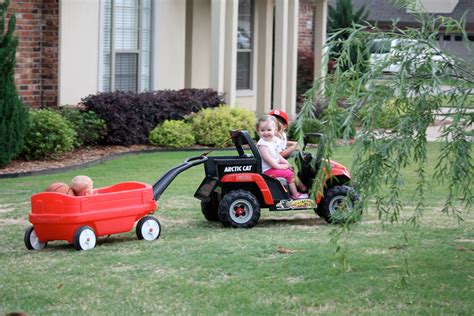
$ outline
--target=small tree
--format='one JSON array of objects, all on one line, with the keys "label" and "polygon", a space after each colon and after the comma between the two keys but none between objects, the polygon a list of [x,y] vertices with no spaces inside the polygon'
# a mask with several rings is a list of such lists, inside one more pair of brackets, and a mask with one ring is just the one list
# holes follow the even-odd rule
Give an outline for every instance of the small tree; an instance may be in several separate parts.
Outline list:
[{"label": "small tree", "polygon": [[[338,0],[335,7],[331,6],[328,6],[328,21],[327,25],[329,34],[334,36],[338,43],[339,44],[333,46],[330,52],[330,59],[339,59],[342,49],[342,43],[350,37],[350,28],[354,25],[361,25],[365,23],[369,13],[364,5],[354,13],[353,10],[352,0]],[[358,57],[352,53],[351,57],[353,62]],[[357,65],[361,64],[353,63]]]},{"label": "small tree", "polygon": [[14,81],[14,73],[16,61],[15,56],[16,50],[18,43],[18,38],[13,35],[16,19],[14,13],[11,17],[8,24],[8,28],[5,32],[5,18],[7,9],[9,5],[9,0],[0,5],[0,100],[0,168],[6,165],[21,152],[23,141],[27,126],[27,112],[19,98]]},{"label": "small tree", "polygon": [[[328,102],[328,106],[324,133],[327,138],[326,157],[330,158],[340,127],[338,104],[342,100],[350,110],[343,123],[348,137],[353,121],[360,119],[360,128],[354,147],[355,152],[354,159],[353,176],[363,201],[375,200],[374,204],[380,217],[386,216],[391,221],[397,220],[403,207],[400,194],[403,183],[403,168],[410,164],[416,165],[417,186],[413,193],[416,213],[409,219],[416,224],[425,206],[426,193],[429,188],[429,181],[438,181],[446,185],[446,197],[443,212],[451,212],[457,215],[474,204],[472,181],[474,174],[472,155],[472,143],[469,130],[474,122],[474,117],[471,112],[472,101],[469,97],[474,87],[474,67],[469,63],[448,52],[441,52],[436,36],[445,32],[459,32],[467,42],[468,37],[465,30],[465,20],[457,21],[449,18],[432,16],[423,11],[413,15],[421,25],[417,28],[400,28],[394,23],[392,30],[383,32],[375,26],[354,25],[335,33],[328,40],[329,51],[337,45],[342,49],[334,73],[316,81],[314,88],[307,93],[305,103],[295,124],[295,129],[301,133],[304,119],[313,116],[313,99]],[[441,148],[432,179],[426,169],[428,156],[427,141],[427,130],[445,105],[450,105],[449,117],[451,122],[441,128]],[[386,59],[381,60],[362,71],[358,64],[369,63],[362,57],[367,55],[371,41],[381,38],[408,43],[400,46],[400,50]],[[398,115],[397,120],[389,131],[379,129],[383,105],[388,101],[392,111]],[[399,71],[388,79],[383,70],[390,64],[398,65]],[[410,6],[416,2],[408,0],[393,0],[397,5]],[[342,34],[351,34],[347,39],[341,40]]]}]

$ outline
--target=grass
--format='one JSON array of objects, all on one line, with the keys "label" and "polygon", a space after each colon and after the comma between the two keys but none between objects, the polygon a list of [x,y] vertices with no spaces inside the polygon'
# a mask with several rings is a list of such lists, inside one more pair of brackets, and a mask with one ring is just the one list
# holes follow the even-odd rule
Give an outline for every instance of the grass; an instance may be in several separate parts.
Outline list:
[{"label": "grass", "polygon": [[[351,268],[349,272],[341,272],[334,246],[330,241],[333,229],[311,211],[274,213],[264,210],[259,224],[251,230],[225,229],[219,224],[205,221],[201,214],[199,201],[192,197],[203,176],[202,166],[187,170],[172,183],[161,197],[156,215],[162,223],[163,231],[159,240],[153,242],[137,241],[134,231],[101,239],[93,251],[77,252],[63,241],[51,242],[44,251],[27,251],[23,243],[23,233],[28,225],[29,195],[42,190],[53,181],[69,182],[74,175],[85,174],[93,178],[96,188],[122,181],[133,180],[151,183],[168,169],[194,154],[182,152],[170,153],[149,153],[125,157],[81,170],[50,175],[0,180],[0,234],[3,238],[0,247],[0,313],[22,311],[32,315],[53,314],[177,314],[196,315],[229,314],[233,315],[318,314],[472,314],[474,307],[472,296],[474,289],[474,236],[472,211],[464,214],[465,221],[460,223],[440,213],[445,187],[434,182],[430,187],[424,221],[418,229],[400,224],[382,225],[370,209],[361,223],[343,238],[342,245]],[[404,196],[407,215],[412,210],[411,191],[416,181],[412,177],[407,180]],[[350,151],[342,147],[334,158],[350,167]],[[429,144],[430,157],[436,156],[438,145]],[[407,287],[402,284],[408,268]],[[402,232],[408,234],[408,242],[402,238]],[[287,249],[289,253],[280,253],[281,248]],[[403,263],[408,257],[408,266]]]}]

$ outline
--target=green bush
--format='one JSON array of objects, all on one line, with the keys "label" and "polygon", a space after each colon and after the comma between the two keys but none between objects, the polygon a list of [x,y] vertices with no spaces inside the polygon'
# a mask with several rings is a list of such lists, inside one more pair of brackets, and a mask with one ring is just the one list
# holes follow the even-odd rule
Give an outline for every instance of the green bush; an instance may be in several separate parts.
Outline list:
[{"label": "green bush", "polygon": [[76,136],[76,133],[67,120],[58,113],[51,110],[42,109],[40,110],[33,110],[29,112],[30,122],[25,138],[25,144],[21,156],[28,160],[43,159],[53,159],[73,149]]},{"label": "green bush", "polygon": [[[389,129],[393,129],[399,124],[401,116],[404,112],[404,107],[407,105],[402,102],[399,102],[395,100],[391,99],[375,106],[364,107],[359,113],[359,119],[363,122],[371,123],[371,128]],[[374,113],[378,113],[375,116]]]},{"label": "green bush", "polygon": [[104,120],[98,117],[96,113],[92,111],[83,111],[76,108],[63,107],[59,112],[60,114],[68,120],[75,131],[77,135],[76,140],[74,145],[77,147],[93,145],[97,145],[102,141],[105,136],[107,132],[106,124]]},{"label": "green bush", "polygon": [[[324,131],[324,126],[322,122],[318,119],[314,118],[306,118],[304,119],[303,120],[303,131],[305,134],[308,133],[323,133]],[[289,139],[294,139],[298,138],[296,136],[295,126],[294,124],[290,126],[290,128],[288,134]]]},{"label": "green bush", "polygon": [[166,120],[161,124],[157,125],[150,133],[149,138],[150,143],[157,146],[178,148],[191,146],[195,143],[195,139],[192,133],[192,126],[184,121],[174,120]]},{"label": "green bush", "polygon": [[255,130],[256,119],[254,113],[248,110],[240,108],[235,108],[227,106],[220,106],[217,108],[208,108],[192,115],[191,120],[196,141],[200,144],[210,146],[226,146],[232,144],[230,137],[230,130],[248,130],[253,137]]}]

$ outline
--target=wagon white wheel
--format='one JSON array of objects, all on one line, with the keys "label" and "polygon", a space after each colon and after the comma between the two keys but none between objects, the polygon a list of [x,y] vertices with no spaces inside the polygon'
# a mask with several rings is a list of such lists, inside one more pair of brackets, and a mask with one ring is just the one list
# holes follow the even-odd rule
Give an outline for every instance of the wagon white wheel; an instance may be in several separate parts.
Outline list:
[{"label": "wagon white wheel", "polygon": [[150,241],[153,240],[158,239],[161,233],[161,226],[159,222],[155,217],[151,216],[145,216],[137,223],[136,230],[136,234],[138,239],[142,240],[142,239]]},{"label": "wagon white wheel", "polygon": [[40,250],[45,248],[47,244],[47,242],[41,242],[38,238],[35,231],[33,226],[30,226],[25,232],[24,240],[26,248],[30,250]]},{"label": "wagon white wheel", "polygon": [[87,250],[92,249],[95,247],[96,243],[96,236],[94,231],[91,227],[87,226],[80,226],[76,231],[74,235],[74,248],[77,250]]}]

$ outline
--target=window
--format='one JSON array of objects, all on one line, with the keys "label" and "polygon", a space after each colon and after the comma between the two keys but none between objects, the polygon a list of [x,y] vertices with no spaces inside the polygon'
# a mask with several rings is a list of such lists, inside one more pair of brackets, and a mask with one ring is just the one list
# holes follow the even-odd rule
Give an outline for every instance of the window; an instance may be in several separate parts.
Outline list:
[{"label": "window", "polygon": [[150,65],[151,27],[151,0],[103,0],[101,3],[101,23],[100,46],[99,91],[114,91],[116,90],[138,92],[150,89]]},{"label": "window", "polygon": [[253,0],[239,0],[238,11],[237,47],[237,67],[236,90],[252,90],[252,78],[253,46]]}]

